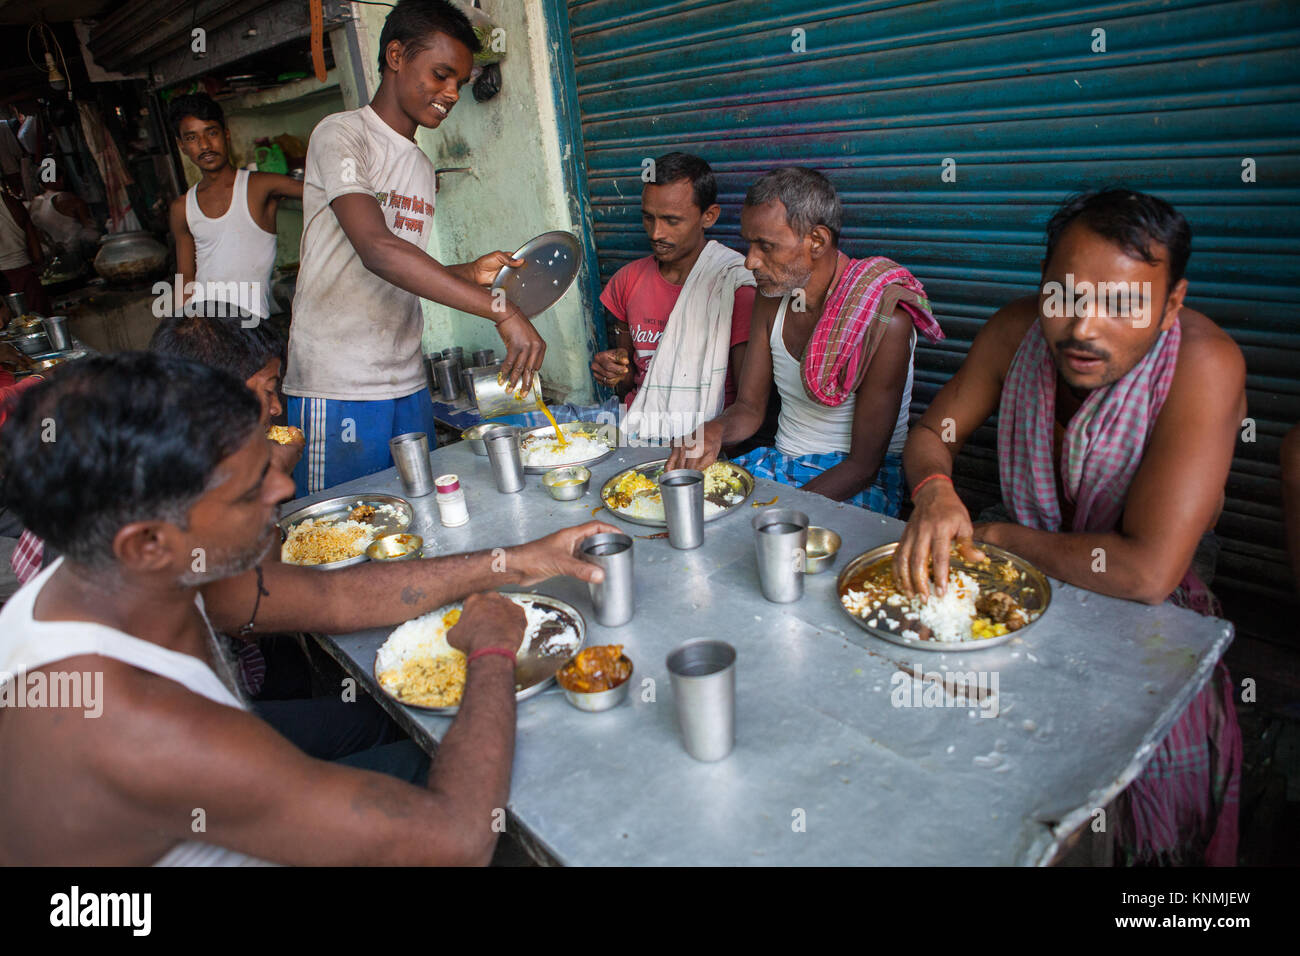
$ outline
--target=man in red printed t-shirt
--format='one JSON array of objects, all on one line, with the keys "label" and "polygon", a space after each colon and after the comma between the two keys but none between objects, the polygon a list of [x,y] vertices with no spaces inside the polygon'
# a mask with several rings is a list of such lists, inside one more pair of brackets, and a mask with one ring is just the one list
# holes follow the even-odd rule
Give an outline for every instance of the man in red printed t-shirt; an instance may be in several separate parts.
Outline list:
[{"label": "man in red printed t-shirt", "polygon": [[718,219],[717,184],[707,161],[675,151],[655,160],[652,179],[643,188],[641,203],[643,225],[651,242],[652,254],[620,268],[603,291],[600,300],[615,319],[614,348],[595,354],[591,367],[596,380],[615,389],[628,408],[625,431],[643,438],[664,440],[688,433],[700,422],[715,416],[733,401],[745,353],[755,295],[753,279],[740,254],[706,238],[704,232]]}]

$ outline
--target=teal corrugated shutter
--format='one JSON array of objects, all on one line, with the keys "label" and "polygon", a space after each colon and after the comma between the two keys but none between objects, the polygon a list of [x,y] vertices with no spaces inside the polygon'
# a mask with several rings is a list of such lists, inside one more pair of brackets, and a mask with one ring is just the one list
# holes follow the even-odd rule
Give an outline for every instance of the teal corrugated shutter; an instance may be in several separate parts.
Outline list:
[{"label": "teal corrugated shutter", "polygon": [[[941,347],[918,347],[913,413],[918,414],[959,364],[976,330],[998,307],[1036,289],[1044,223],[1067,192],[1116,182],[1158,194],[1178,206],[1195,229],[1188,302],[1227,328],[1246,353],[1255,442],[1239,444],[1222,521],[1219,580],[1243,589],[1291,594],[1281,527],[1278,455],[1282,434],[1300,418],[1300,326],[1294,305],[1300,261],[1299,4],[1292,2],[1122,2],[1084,5],[1068,0],[877,2],[577,0],[567,4],[600,279],[647,252],[638,209],[642,160],[676,148],[705,156],[719,173],[724,212],[715,236],[739,249],[739,205],[748,184],[772,166],[795,163],[819,168],[834,181],[846,206],[845,248],[854,255],[884,254],[908,266],[925,284],[949,338]],[[982,503],[998,497],[993,428],[978,432],[959,460],[958,480],[966,497]],[[956,160],[956,183],[940,181],[943,159]],[[1253,161],[1255,182],[1243,182],[1243,162]]]}]

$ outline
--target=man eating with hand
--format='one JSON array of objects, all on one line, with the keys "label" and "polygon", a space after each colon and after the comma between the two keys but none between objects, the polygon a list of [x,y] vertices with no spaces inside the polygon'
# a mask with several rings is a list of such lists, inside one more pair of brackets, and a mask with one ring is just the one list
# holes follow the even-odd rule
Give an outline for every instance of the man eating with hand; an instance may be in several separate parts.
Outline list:
[{"label": "man eating with hand", "polygon": [[437,129],[459,99],[461,87],[469,81],[479,43],[465,15],[445,0],[398,0],[380,34],[380,84],[371,102],[357,110],[329,115],[316,126],[309,141],[303,198],[304,224],[284,386],[289,401],[288,422],[306,434],[306,451],[293,474],[299,496],[391,467],[388,439],[407,432],[434,433],[432,405],[422,364],[423,298],[493,321],[508,351],[501,372],[512,387],[529,387],[545,356],[545,343],[516,304],[487,290],[502,267],[524,265],[500,250],[463,264],[444,266],[424,252],[432,224],[436,186],[434,166],[413,139],[417,128]]},{"label": "man eating with hand", "polygon": [[[62,686],[74,675],[99,688],[93,698],[0,709],[0,818],[0,865],[483,864],[490,860],[497,836],[493,812],[507,805],[515,734],[515,655],[526,620],[518,605],[486,588],[532,585],[561,573],[596,582],[603,572],[575,556],[580,539],[616,528],[594,521],[506,550],[505,567],[488,551],[389,564],[369,563],[329,573],[264,560],[276,543],[275,504],[289,493],[291,481],[271,463],[257,400],[238,378],[196,363],[148,352],[82,359],[25,393],[0,436],[4,503],[65,555],[22,588],[0,611],[0,669],[16,681]],[[337,633],[393,625],[462,599],[465,609],[447,641],[467,655],[467,677],[458,715],[442,741],[424,787],[388,774],[310,758],[246,710],[213,633],[301,630]]]},{"label": "man eating with hand", "polygon": [[[1207,585],[1213,565],[1213,535],[1246,403],[1244,358],[1233,340],[1207,317],[1184,306],[1191,232],[1184,217],[1160,198],[1122,188],[1073,196],[1050,219],[1039,295],[1016,300],[994,314],[980,331],[960,368],[940,391],[908,439],[903,457],[915,507],[895,554],[894,575],[905,592],[946,591],[951,545],[978,561],[977,541],[1000,546],[1031,561],[1047,574],[1098,593],[1153,604],[1168,601],[1204,614],[1220,614]],[[1141,776],[1120,795],[1121,825],[1115,839],[1127,862],[1235,864],[1241,744],[1228,672],[1223,662],[1156,751]],[[953,461],[967,438],[995,412],[1003,511],[976,525],[952,486]]]}]

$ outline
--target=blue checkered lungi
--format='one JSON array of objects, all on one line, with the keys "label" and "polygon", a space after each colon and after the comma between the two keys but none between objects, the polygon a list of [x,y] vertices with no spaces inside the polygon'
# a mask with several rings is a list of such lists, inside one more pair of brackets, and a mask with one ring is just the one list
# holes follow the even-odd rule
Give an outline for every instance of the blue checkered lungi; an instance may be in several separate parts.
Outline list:
[{"label": "blue checkered lungi", "polygon": [[[765,478],[796,487],[801,487],[813,478],[845,460],[848,455],[840,452],[817,453],[794,458],[782,454],[773,447],[759,447],[733,460],[759,478]],[[885,454],[872,485],[845,501],[871,511],[893,517],[899,517],[904,497],[904,480],[901,454]]]}]

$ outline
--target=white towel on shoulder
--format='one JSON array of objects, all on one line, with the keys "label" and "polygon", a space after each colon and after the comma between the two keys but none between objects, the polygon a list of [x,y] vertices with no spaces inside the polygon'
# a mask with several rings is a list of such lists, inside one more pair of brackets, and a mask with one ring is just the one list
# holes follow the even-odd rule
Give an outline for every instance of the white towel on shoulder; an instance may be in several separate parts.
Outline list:
[{"label": "white towel on shoulder", "polygon": [[718,416],[723,411],[735,292],[741,285],[756,285],[751,273],[744,266],[744,256],[710,239],[698,257],[673,308],[641,386],[623,422],[626,435],[641,442],[664,443],[691,432],[702,423]]}]

